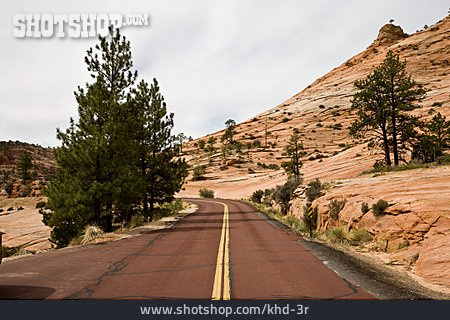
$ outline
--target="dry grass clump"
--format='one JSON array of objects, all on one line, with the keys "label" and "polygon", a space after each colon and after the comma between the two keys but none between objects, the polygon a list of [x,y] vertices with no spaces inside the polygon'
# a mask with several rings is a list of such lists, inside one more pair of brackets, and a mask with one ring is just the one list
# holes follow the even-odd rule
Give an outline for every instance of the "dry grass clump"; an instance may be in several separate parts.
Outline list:
[{"label": "dry grass clump", "polygon": [[100,228],[97,226],[93,225],[91,226],[87,226],[84,231],[81,242],[81,244],[87,244],[91,242],[100,236],[104,234],[104,231]]}]

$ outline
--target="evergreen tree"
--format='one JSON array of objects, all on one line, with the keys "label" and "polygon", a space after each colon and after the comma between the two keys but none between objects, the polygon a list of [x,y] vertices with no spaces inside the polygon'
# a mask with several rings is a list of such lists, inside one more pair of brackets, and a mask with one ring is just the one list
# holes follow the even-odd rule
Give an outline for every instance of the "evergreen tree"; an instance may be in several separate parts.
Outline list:
[{"label": "evergreen tree", "polygon": [[431,121],[427,124],[427,128],[428,134],[432,136],[441,150],[446,149],[450,147],[450,120],[447,121],[445,116],[439,113],[433,117]]},{"label": "evergreen tree", "polygon": [[380,70],[377,69],[366,78],[355,82],[355,86],[358,90],[353,97],[352,104],[352,108],[357,110],[358,119],[351,124],[350,131],[350,135],[356,138],[368,138],[371,145],[376,145],[380,142],[382,143],[385,156],[386,166],[391,167],[389,136],[389,117],[388,108],[386,102],[386,98],[382,90],[382,76]]},{"label": "evergreen tree", "polygon": [[214,137],[212,136],[208,139],[207,143],[208,141],[208,146],[207,148],[209,152],[213,153],[215,150],[215,144],[217,141],[218,140]]},{"label": "evergreen tree", "polygon": [[304,155],[303,146],[300,140],[300,136],[299,136],[297,131],[294,131],[291,136],[289,141],[285,148],[286,153],[289,158],[289,161],[283,162],[282,166],[289,177],[293,179],[298,185],[301,180],[301,175],[300,168],[302,167],[301,156]]},{"label": "evergreen tree", "polygon": [[33,166],[32,159],[31,155],[28,153],[23,153],[17,166],[17,169],[20,175],[21,179],[25,182],[31,178],[30,175],[30,170],[31,170]]},{"label": "evergreen tree", "polygon": [[425,127],[425,131],[419,138],[417,142],[414,146],[412,153],[412,158],[417,159],[423,162],[427,163],[436,161],[438,157],[442,156],[445,149],[449,149],[450,133],[450,121],[446,121],[446,117],[439,113],[432,118],[432,119]]},{"label": "evergreen tree", "polygon": [[182,146],[185,142],[189,141],[189,138],[183,133],[179,133],[175,138],[176,143],[179,148],[179,152],[182,153],[183,151]]},{"label": "evergreen tree", "polygon": [[126,133],[130,129],[129,116],[132,111],[130,105],[130,88],[138,74],[131,72],[132,65],[130,43],[116,31],[111,30],[111,38],[99,37],[100,43],[87,51],[85,62],[94,82],[86,85],[86,89],[79,87],[75,95],[78,105],[79,119],[77,123],[71,118],[69,128],[65,131],[57,130],[57,137],[63,145],[55,150],[55,156],[58,166],[58,171],[48,190],[49,204],[53,212],[44,216],[44,222],[53,228],[51,240],[59,246],[66,246],[72,238],[78,236],[87,224],[98,224],[105,232],[113,229],[113,215],[118,214],[121,208],[130,208],[137,188],[135,167],[131,160],[135,154],[133,138]]},{"label": "evergreen tree", "polygon": [[418,123],[418,119],[407,113],[421,107],[416,103],[421,101],[424,97],[426,92],[421,85],[417,84],[406,71],[406,62],[400,61],[399,56],[389,51],[385,60],[379,68],[382,76],[381,88],[386,99],[386,103],[389,110],[391,136],[394,161],[394,165],[398,167],[400,158],[399,149],[400,141],[403,146],[407,145],[410,140],[415,137],[415,127]]},{"label": "evergreen tree", "polygon": [[140,82],[135,93],[135,109],[137,116],[137,121],[136,126],[139,130],[137,135],[139,144],[140,164],[140,172],[145,181],[145,188],[142,193],[143,199],[144,216],[151,220],[155,209],[155,205],[164,203],[172,200],[175,193],[179,191],[187,175],[187,164],[184,159],[175,159],[178,154],[177,148],[173,143],[176,139],[171,133],[174,123],[174,113],[168,114],[165,102],[156,79],[154,79],[150,87],[144,80]]},{"label": "evergreen tree", "polygon": [[236,122],[232,119],[228,119],[225,123],[226,127],[225,131],[221,139],[223,141],[221,142],[226,142],[229,144],[233,144],[234,142],[234,137],[236,125]]},{"label": "evergreen tree", "polygon": [[398,166],[402,151],[410,150],[410,146],[417,137],[416,127],[420,127],[421,123],[417,117],[411,116],[409,112],[421,107],[416,103],[421,101],[427,92],[408,75],[405,62],[400,61],[399,56],[389,51],[383,63],[370,74],[366,79],[354,82],[357,89],[352,101],[352,108],[357,110],[358,119],[350,126],[350,134],[357,138],[367,137],[371,140],[369,145],[377,146],[378,142],[382,142],[387,167],[392,165],[390,153],[392,149],[394,165]]}]

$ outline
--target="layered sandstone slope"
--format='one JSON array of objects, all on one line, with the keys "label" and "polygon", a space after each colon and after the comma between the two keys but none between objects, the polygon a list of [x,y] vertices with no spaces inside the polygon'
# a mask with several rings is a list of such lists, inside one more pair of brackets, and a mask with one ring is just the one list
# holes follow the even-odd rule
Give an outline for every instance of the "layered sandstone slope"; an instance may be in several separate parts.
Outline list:
[{"label": "layered sandstone slope", "polygon": [[[381,29],[377,38],[367,49],[350,59],[283,103],[238,125],[236,139],[244,144],[258,140],[265,145],[265,131],[271,132],[267,137],[268,148],[245,149],[241,155],[229,155],[224,159],[218,150],[212,154],[199,150],[195,145],[198,140],[189,143],[185,149],[186,159],[193,165],[203,164],[207,166],[207,181],[187,182],[183,195],[197,195],[199,187],[212,187],[218,196],[234,198],[247,196],[257,188],[272,187],[286,180],[282,170],[268,169],[258,166],[258,162],[265,164],[280,164],[283,160],[282,151],[294,128],[298,129],[308,154],[303,160],[303,173],[306,181],[319,177],[326,180],[355,177],[372,166],[375,160],[381,158],[376,152],[367,150],[364,145],[359,145],[349,137],[347,128],[355,118],[350,109],[352,96],[355,91],[353,83],[357,80],[365,77],[384,60],[386,53],[390,50],[400,55],[401,59],[407,61],[408,71],[416,81],[424,85],[429,91],[422,104],[424,108],[414,111],[426,118],[430,118],[438,112],[450,117],[450,16],[427,29],[408,36],[398,27],[388,24]],[[220,140],[223,130],[202,138],[205,142],[212,136],[217,138],[216,148],[220,149]]]},{"label": "layered sandstone slope", "polygon": [[[424,85],[428,92],[422,108],[414,112],[428,120],[438,112],[450,118],[450,16],[427,29],[408,36],[399,27],[389,24],[381,29],[377,38],[367,49],[350,59],[283,103],[238,125],[236,139],[245,144],[259,140],[264,146],[266,130],[272,133],[267,136],[268,148],[244,148],[241,153],[221,154],[220,143],[216,143],[216,151],[205,152],[194,146],[198,141],[193,141],[185,148],[186,157],[191,165],[206,165],[206,181],[188,181],[180,195],[198,196],[198,188],[205,187],[213,189],[217,197],[234,198],[248,197],[254,190],[269,188],[283,183],[287,178],[279,166],[284,159],[282,155],[283,149],[294,128],[298,129],[307,152],[304,158],[302,171],[305,182],[318,178],[330,186],[313,203],[319,210],[319,232],[341,227],[347,232],[352,229],[367,229],[374,239],[358,249],[390,265],[398,265],[428,286],[450,293],[450,252],[449,248],[450,222],[450,166],[443,166],[380,174],[361,174],[371,168],[377,159],[382,159],[382,155],[349,137],[347,128],[355,118],[350,109],[355,80],[364,78],[384,60],[387,52],[391,50],[407,62],[408,71],[416,81]],[[297,190],[289,214],[301,218],[306,201],[303,186]],[[371,209],[366,213],[361,213],[361,204],[366,201],[370,207],[381,198],[389,202],[389,206],[384,214],[376,217]],[[345,204],[336,221],[330,217],[329,206],[332,200],[343,200]],[[201,138],[206,141],[213,135],[219,142],[223,131]]]}]

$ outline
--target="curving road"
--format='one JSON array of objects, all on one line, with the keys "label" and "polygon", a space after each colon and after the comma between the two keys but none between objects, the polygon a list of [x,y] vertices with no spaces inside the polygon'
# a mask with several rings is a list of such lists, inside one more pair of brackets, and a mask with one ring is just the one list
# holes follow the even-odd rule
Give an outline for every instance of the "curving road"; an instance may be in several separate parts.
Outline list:
[{"label": "curving road", "polygon": [[110,243],[71,248],[40,254],[6,262],[0,265],[0,299],[215,299],[374,299],[371,294],[343,279],[298,242],[299,236],[290,234],[259,215],[252,206],[237,201],[188,199],[200,207],[197,212],[186,217],[170,229],[154,231],[135,237]]}]

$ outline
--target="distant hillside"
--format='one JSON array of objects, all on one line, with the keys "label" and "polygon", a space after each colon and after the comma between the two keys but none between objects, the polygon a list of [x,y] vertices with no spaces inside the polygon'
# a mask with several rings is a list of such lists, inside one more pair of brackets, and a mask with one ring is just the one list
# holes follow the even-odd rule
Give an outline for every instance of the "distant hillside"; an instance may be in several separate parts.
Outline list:
[{"label": "distant hillside", "polygon": [[56,166],[53,154],[53,149],[41,147],[42,146],[16,141],[0,141],[0,191],[6,187],[4,186],[8,183],[18,179],[19,177],[16,169],[21,157],[23,153],[28,153],[32,156],[33,168],[37,174],[37,179],[46,180],[55,173]]},{"label": "distant hillside", "polygon": [[[268,148],[257,147],[249,149],[244,148],[240,154],[232,154],[224,158],[220,153],[222,131],[214,133],[188,143],[184,149],[187,161],[193,166],[201,164],[206,165],[206,176],[209,180],[194,182],[189,181],[185,186],[184,195],[197,195],[199,188],[207,186],[214,189],[218,196],[233,198],[247,196],[254,190],[272,187],[283,182],[286,178],[282,170],[277,168],[283,160],[283,149],[294,128],[298,129],[308,154],[302,160],[304,165],[302,171],[306,182],[317,177],[326,180],[355,177],[371,167],[380,156],[374,151],[369,151],[364,144],[353,141],[348,134],[348,126],[355,118],[350,109],[352,97],[355,91],[354,82],[365,77],[384,60],[388,49],[399,55],[401,59],[407,61],[407,69],[414,79],[428,89],[427,98],[422,102],[423,108],[415,111],[425,119],[429,119],[438,112],[450,117],[450,20],[448,16],[431,27],[411,35],[406,35],[399,26],[388,24],[382,27],[378,36],[369,47],[319,79],[297,94],[273,108],[237,125],[235,139],[245,144],[265,144],[265,131],[270,133],[267,137]],[[217,138],[216,150],[213,154],[200,150],[196,146],[201,139],[206,141],[211,137]]]}]

